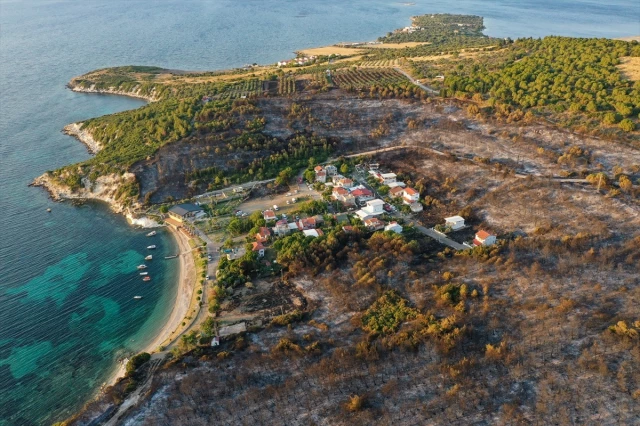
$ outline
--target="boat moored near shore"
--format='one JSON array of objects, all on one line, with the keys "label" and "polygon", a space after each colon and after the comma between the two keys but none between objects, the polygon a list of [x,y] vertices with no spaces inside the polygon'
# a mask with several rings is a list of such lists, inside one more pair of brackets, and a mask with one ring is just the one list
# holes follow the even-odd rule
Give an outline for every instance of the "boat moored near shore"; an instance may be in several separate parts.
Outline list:
[{"label": "boat moored near shore", "polygon": [[144,276],[148,275],[148,272],[140,272],[141,277],[142,276]]},{"label": "boat moored near shore", "polygon": [[158,233],[155,231],[156,230],[152,231],[146,234],[147,237],[151,237],[156,235]]},{"label": "boat moored near shore", "polygon": [[146,276],[143,278],[143,282],[144,281],[146,282],[151,280],[151,277],[150,276]]},{"label": "boat moored near shore", "polygon": [[143,264],[139,265],[138,264],[137,269],[146,269],[147,267],[147,265]]},{"label": "boat moored near shore", "polygon": [[153,259],[153,256],[151,255],[147,255],[144,259],[148,261]]},{"label": "boat moored near shore", "polygon": [[132,298],[138,300],[144,298],[141,296],[135,296]]},{"label": "boat moored near shore", "polygon": [[148,249],[156,249],[157,246],[155,245],[151,245],[146,248]]}]

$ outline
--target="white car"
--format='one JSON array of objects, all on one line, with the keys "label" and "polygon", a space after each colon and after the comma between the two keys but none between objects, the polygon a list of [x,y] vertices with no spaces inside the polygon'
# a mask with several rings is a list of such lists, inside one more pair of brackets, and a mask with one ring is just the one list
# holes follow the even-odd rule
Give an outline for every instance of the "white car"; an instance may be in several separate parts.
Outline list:
[{"label": "white car", "polygon": [[287,215],[283,213],[282,216],[281,214],[282,219],[287,219]]},{"label": "white car", "polygon": [[274,204],[273,207],[274,210],[277,211],[279,210],[277,205]]}]

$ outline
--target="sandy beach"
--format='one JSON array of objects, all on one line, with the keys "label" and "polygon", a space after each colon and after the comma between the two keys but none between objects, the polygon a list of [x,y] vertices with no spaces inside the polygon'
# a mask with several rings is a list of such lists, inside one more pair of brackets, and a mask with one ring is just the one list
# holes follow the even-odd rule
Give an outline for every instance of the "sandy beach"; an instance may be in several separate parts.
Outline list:
[{"label": "sandy beach", "polygon": [[[138,352],[156,353],[161,345],[169,343],[169,340],[175,337],[174,331],[179,327],[188,311],[196,283],[196,269],[195,262],[189,242],[189,237],[169,226],[165,228],[169,230],[176,240],[178,244],[180,252],[179,261],[179,280],[176,298],[169,319],[151,342]],[[124,376],[126,364],[121,363],[105,384],[112,385],[120,378]]]}]

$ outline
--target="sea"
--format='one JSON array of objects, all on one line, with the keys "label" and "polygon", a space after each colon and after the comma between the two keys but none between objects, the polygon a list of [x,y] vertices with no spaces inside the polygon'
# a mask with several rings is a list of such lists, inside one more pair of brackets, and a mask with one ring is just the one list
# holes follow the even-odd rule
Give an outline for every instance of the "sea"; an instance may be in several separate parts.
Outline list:
[{"label": "sea", "polygon": [[[152,65],[185,70],[216,70],[256,63],[266,64],[293,57],[294,50],[346,41],[367,41],[410,23],[410,16],[428,13],[456,13],[484,15],[487,34],[499,37],[539,37],[552,34],[585,37],[620,37],[640,34],[640,2],[633,0],[477,0],[400,2],[369,0],[0,0],[0,425],[43,425],[66,419],[90,400],[113,372],[119,360],[139,350],[152,339],[170,315],[177,288],[177,262],[162,258],[178,251],[172,236],[161,230],[156,237],[145,237],[147,230],[134,228],[121,216],[111,213],[107,206],[97,203],[53,203],[43,189],[27,186],[36,177],[46,171],[90,158],[83,144],[60,132],[65,124],[143,106],[143,101],[124,97],[73,93],[64,86],[72,77],[99,68],[122,65]],[[148,269],[153,281],[144,284],[135,267],[143,262],[149,243],[158,245]]]}]

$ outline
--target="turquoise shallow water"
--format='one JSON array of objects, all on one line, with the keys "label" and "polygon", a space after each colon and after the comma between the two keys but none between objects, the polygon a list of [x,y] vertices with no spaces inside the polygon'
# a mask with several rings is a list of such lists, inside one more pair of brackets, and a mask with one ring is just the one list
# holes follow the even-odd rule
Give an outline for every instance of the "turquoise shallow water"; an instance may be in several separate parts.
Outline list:
[{"label": "turquoise shallow water", "polygon": [[[640,34],[640,3],[634,1],[462,0],[457,2],[416,0],[412,7],[389,1],[230,0],[140,0],[84,1],[40,0],[16,1],[0,0],[0,210],[2,217],[0,248],[0,425],[46,424],[64,418],[85,402],[112,371],[116,359],[143,346],[162,325],[170,311],[176,285],[176,272],[171,262],[153,261],[150,268],[153,284],[142,284],[134,267],[141,262],[150,239],[99,204],[77,206],[49,202],[46,192],[26,185],[44,171],[89,158],[84,146],[59,131],[70,122],[141,106],[142,101],[120,97],[76,94],[63,87],[71,77],[101,67],[131,64],[154,65],[191,70],[228,68],[254,62],[267,63],[290,57],[295,49],[351,40],[369,40],[408,23],[411,15],[432,12],[470,13],[484,15],[488,34],[505,37],[540,36],[548,34],[615,37]],[[160,248],[154,255],[161,257],[176,250],[174,241],[163,232],[154,239]],[[133,301],[133,294],[146,296],[140,301]]]}]

